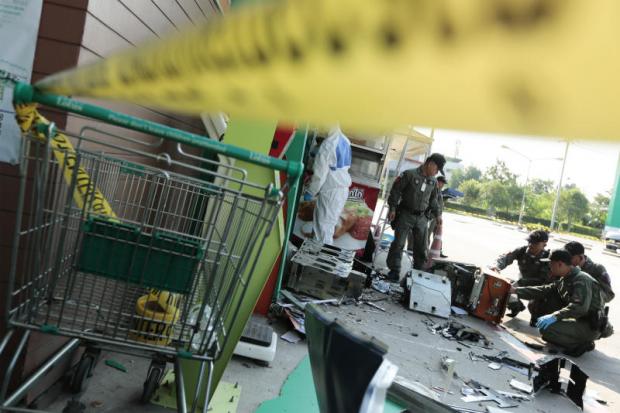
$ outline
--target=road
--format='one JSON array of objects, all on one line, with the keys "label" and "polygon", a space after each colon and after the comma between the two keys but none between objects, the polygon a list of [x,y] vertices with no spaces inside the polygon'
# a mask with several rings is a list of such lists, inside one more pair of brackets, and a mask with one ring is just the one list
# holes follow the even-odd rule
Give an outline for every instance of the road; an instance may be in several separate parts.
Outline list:
[{"label": "road", "polygon": [[[500,254],[525,244],[527,233],[510,226],[483,219],[467,216],[448,213],[444,213],[444,231],[443,236],[444,253],[448,255],[450,259],[475,263],[481,266],[493,263]],[[613,398],[617,407],[620,403],[620,334],[616,334],[608,338],[597,341],[595,351],[588,353],[576,360],[581,368],[590,376],[590,380],[603,387],[601,392],[609,395],[609,391],[613,392]],[[620,291],[620,257],[603,253],[604,247],[603,243],[590,240],[570,237],[592,247],[585,252],[593,261],[604,265],[611,277],[614,291]],[[620,326],[620,307],[615,299],[610,306],[610,318],[617,331]],[[558,240],[562,235],[554,235],[548,244],[549,248],[553,249],[562,247],[564,243]],[[503,274],[510,277],[516,277],[518,273],[517,264],[512,265],[504,270]],[[530,315],[524,311],[520,316],[526,321]]]}]

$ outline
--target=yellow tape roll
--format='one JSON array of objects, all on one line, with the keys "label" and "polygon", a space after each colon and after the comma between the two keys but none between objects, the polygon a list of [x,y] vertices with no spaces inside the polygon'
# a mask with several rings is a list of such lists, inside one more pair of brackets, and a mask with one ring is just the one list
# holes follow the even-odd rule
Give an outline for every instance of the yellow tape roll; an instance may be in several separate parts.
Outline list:
[{"label": "yellow tape roll", "polygon": [[47,78],[36,85],[45,91],[71,95],[93,96],[137,102],[188,113],[224,110],[233,116],[330,124],[339,120],[344,127],[377,131],[412,124],[446,128],[574,137],[614,138],[618,136],[620,101],[620,56],[618,50],[620,2],[613,0],[586,1],[570,0],[400,0],[382,1],[358,0],[285,0],[240,8],[201,27],[109,58],[89,66]]},{"label": "yellow tape roll", "polygon": [[163,290],[151,289],[148,296],[148,301],[152,301],[157,302],[160,307],[165,311],[168,311],[169,308],[178,308],[179,305],[180,295]]},{"label": "yellow tape roll", "polygon": [[165,308],[161,307],[158,301],[158,297],[149,294],[139,298],[136,304],[136,314],[140,317],[144,317],[145,319],[136,319],[135,324],[135,329],[140,333],[133,333],[132,338],[137,341],[157,345],[168,345],[172,340],[174,324],[176,323],[179,317],[179,312],[176,306],[169,305]]}]

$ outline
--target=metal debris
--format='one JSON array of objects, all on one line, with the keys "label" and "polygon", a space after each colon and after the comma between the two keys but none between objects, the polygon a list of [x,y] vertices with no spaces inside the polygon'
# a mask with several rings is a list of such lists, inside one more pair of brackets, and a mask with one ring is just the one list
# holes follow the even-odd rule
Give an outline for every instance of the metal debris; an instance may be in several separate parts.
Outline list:
[{"label": "metal debris", "polygon": [[378,291],[378,292],[386,294],[390,292],[391,286],[392,285],[388,282],[383,280],[375,279],[374,279],[371,286],[374,290]]},{"label": "metal debris", "polygon": [[[589,376],[582,371],[576,364],[565,358],[554,358],[543,363],[539,363],[539,374],[533,380],[533,391],[537,392],[546,386],[551,392],[565,394],[576,405],[583,410],[583,397],[587,381]],[[560,380],[561,370],[568,370],[570,375],[570,379],[568,383]]]},{"label": "metal debris", "polygon": [[442,324],[436,324],[428,320],[422,321],[428,326],[431,333],[440,335],[449,340],[456,340],[459,344],[466,345],[462,341],[467,341],[473,343],[470,345],[478,345],[490,350],[492,343],[481,333],[477,330],[454,321],[449,321]]},{"label": "metal debris", "polygon": [[500,370],[502,366],[501,364],[494,362],[488,364],[488,367],[493,370]]},{"label": "metal debris", "polygon": [[378,306],[378,305],[368,301],[364,301],[365,304],[372,307],[377,309],[383,312],[386,312],[385,308]]},{"label": "metal debris", "polygon": [[529,401],[530,401],[530,397],[520,394],[509,392],[503,391],[499,391],[498,389],[497,393],[505,397],[516,400]]},{"label": "metal debris", "polygon": [[528,394],[531,394],[533,390],[533,386],[529,385],[530,384],[523,383],[515,379],[512,379],[509,384],[513,388]]},{"label": "metal debris", "polygon": [[472,352],[469,353],[469,356],[472,361],[484,361],[492,363],[496,363],[528,376],[528,379],[531,379],[532,374],[537,368],[534,363],[527,363],[508,357],[508,352],[503,351],[494,356],[475,354]]},{"label": "metal debris", "polygon": [[469,395],[461,398],[461,400],[468,403],[471,402],[477,402],[492,401],[498,404],[498,406],[502,408],[517,407],[518,404],[504,398],[504,397],[490,389],[476,389],[482,395]]}]

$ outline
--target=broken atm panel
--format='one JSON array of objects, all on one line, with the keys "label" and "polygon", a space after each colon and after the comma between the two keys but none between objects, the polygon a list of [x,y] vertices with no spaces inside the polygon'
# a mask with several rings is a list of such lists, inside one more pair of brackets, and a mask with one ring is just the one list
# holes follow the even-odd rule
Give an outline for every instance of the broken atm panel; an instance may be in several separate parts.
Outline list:
[{"label": "broken atm panel", "polygon": [[500,323],[505,313],[510,293],[511,284],[510,281],[504,278],[497,273],[486,269],[476,281],[473,287],[470,299],[470,311],[473,316],[496,323]]},{"label": "broken atm panel", "polygon": [[445,318],[449,317],[451,313],[451,284],[447,277],[417,270],[412,270],[407,279],[407,287],[409,299],[409,309]]}]

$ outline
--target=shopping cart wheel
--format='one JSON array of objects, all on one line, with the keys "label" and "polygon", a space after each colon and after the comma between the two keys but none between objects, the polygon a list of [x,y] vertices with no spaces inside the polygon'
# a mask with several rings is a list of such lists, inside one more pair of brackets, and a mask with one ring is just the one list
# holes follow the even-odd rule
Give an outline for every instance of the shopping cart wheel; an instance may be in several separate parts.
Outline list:
[{"label": "shopping cart wheel", "polygon": [[92,368],[93,368],[95,363],[95,359],[94,355],[85,352],[81,359],[76,368],[71,380],[70,386],[70,390],[73,394],[77,394],[83,392],[86,388],[88,379],[91,375]]},{"label": "shopping cart wheel", "polygon": [[143,386],[143,390],[141,398],[141,402],[146,405],[150,400],[157,389],[163,376],[165,368],[165,362],[156,361],[152,361],[148,371],[147,378]]}]

